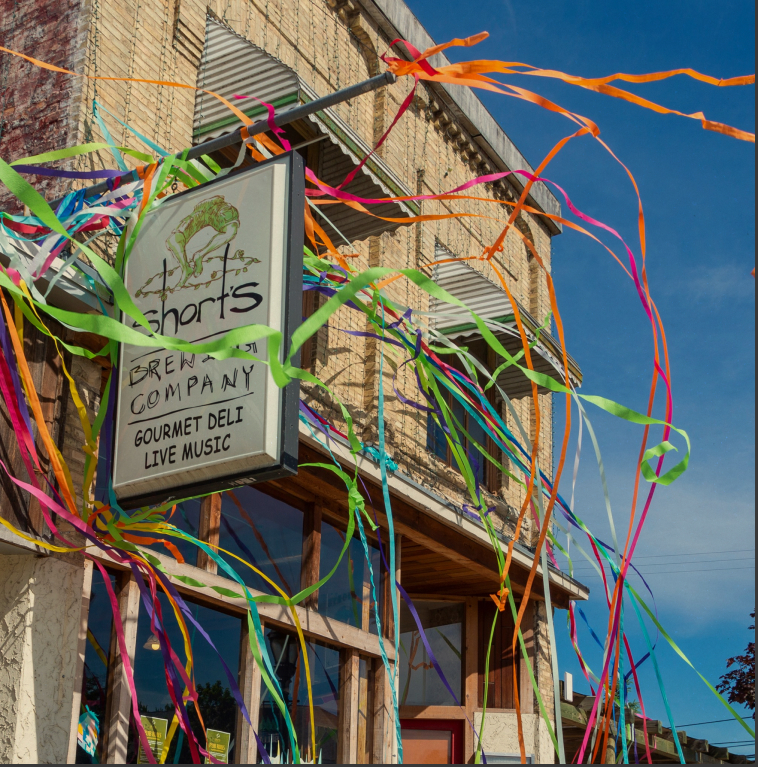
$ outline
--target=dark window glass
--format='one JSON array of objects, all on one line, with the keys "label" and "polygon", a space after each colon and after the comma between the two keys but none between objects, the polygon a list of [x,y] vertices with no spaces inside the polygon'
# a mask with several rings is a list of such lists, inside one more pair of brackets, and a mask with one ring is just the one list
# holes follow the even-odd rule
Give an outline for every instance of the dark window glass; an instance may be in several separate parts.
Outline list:
[{"label": "dark window glass", "polygon": [[[76,763],[104,763],[104,755],[102,751],[105,716],[107,679],[110,660],[111,640],[113,617],[111,605],[103,577],[99,569],[95,566],[92,578],[85,656],[82,685],[81,714],[89,710],[97,717],[99,732],[96,751],[94,760],[77,744]],[[115,592],[115,578],[109,575],[112,586]]]},{"label": "dark window glass", "polygon": [[[458,447],[465,450],[470,464],[478,483],[492,492],[497,492],[501,486],[501,473],[480,453],[480,447],[488,451],[498,459],[500,452],[483,427],[449,391],[443,395],[445,401],[452,411],[452,420],[457,433]],[[431,414],[427,417],[427,447],[435,456],[460,472],[457,459],[447,441],[443,427],[437,424]]]},{"label": "dark window glass", "polygon": [[447,462],[448,458],[448,445],[444,430],[442,426],[438,424],[431,415],[428,415],[427,430],[427,449],[434,455],[441,460]]},{"label": "dark window glass", "polygon": [[[185,618],[194,658],[193,672],[198,696],[198,706],[206,728],[230,734],[230,763],[234,762],[234,742],[236,734],[237,707],[219,656],[223,658],[236,681],[238,677],[238,661],[240,653],[241,619],[206,607],[188,602],[192,615],[209,636],[219,653],[217,653],[189,620]],[[162,652],[151,627],[151,622],[143,603],[140,603],[134,671],[140,715],[152,718],[154,726],[159,729],[165,725],[166,731],[170,730],[175,710],[168,692]],[[161,593],[159,597],[165,631],[172,648],[182,662],[186,661],[183,637],[168,599]],[[192,763],[188,741],[182,730],[177,726],[170,742],[166,763]],[[194,704],[190,702],[187,706],[193,730],[200,746],[207,746]],[[132,721],[126,762],[136,764],[138,753],[138,737]]]},{"label": "dark window glass", "polygon": [[[513,683],[513,637],[515,625],[509,609],[499,613],[490,648],[490,637],[497,607],[491,602],[479,602],[479,629],[478,692],[479,706],[483,705],[485,682],[487,686],[487,707],[510,709],[515,708]],[[485,678],[485,662],[488,649],[490,654],[487,678]],[[520,653],[517,649],[516,664],[517,674],[520,667]]]},{"label": "dark window glass", "polygon": [[[356,529],[346,553],[333,576],[320,588],[318,596],[318,611],[324,615],[376,634],[376,614],[365,550]],[[345,532],[324,521],[322,522],[321,541],[320,576],[323,577],[331,571],[338,559],[345,542]],[[371,560],[373,578],[376,595],[380,597],[380,551],[369,543],[368,549]]]},{"label": "dark window glass", "polygon": [[[250,487],[245,487],[223,494],[219,546],[233,553],[262,572],[290,597],[300,591],[300,580],[303,538],[303,512],[287,504]],[[247,585],[268,594],[280,595],[268,581],[238,560],[221,554]],[[219,574],[228,577],[220,568]]]},{"label": "dark window glass", "polygon": [[480,484],[485,484],[486,467],[489,462],[474,445],[475,443],[486,450],[488,446],[488,441],[487,434],[484,429],[474,417],[468,415],[467,419],[468,433],[470,438],[468,455],[470,463],[477,479]]},{"label": "dark window glass", "polygon": [[[291,716],[302,762],[335,764],[337,756],[339,697],[339,651],[317,643],[307,642],[308,661],[313,695],[316,752],[314,757],[308,694],[301,648],[296,634],[266,627],[265,633],[267,646],[283,695],[283,700]],[[293,751],[283,715],[273,701],[266,685],[262,681],[259,723],[259,736],[273,763],[293,763]],[[259,763],[263,761],[259,754]]]},{"label": "dark window glass", "polygon": [[[415,621],[406,604],[402,601],[400,612],[400,642],[399,675],[400,705],[456,705],[454,701],[431,663]],[[414,601],[428,643],[450,686],[460,699],[462,687],[462,647],[464,607],[461,603],[420,601]]]}]

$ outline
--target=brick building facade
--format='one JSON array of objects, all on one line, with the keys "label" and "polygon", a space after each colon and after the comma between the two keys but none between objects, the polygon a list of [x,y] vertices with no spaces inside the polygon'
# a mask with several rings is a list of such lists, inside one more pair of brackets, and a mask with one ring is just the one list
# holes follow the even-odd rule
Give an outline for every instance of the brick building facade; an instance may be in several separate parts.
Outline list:
[{"label": "brick building facade", "polygon": [[[251,69],[265,51],[265,67],[294,85],[281,91],[282,107],[318,98],[383,72],[381,56],[395,37],[406,38],[422,51],[433,43],[402,0],[218,0],[81,0],[51,6],[22,0],[3,0],[2,36],[6,46],[84,75],[154,79],[217,88],[228,98],[238,92],[218,68],[235,53],[242,62],[232,74]],[[378,387],[384,386],[387,451],[397,466],[390,489],[402,507],[400,579],[412,596],[441,616],[443,602],[460,606],[460,677],[462,708],[435,699],[401,706],[400,715],[410,743],[430,722],[449,723],[463,759],[470,762],[476,744],[461,712],[480,723],[482,683],[492,685],[500,702],[490,706],[483,744],[487,753],[517,754],[514,706],[503,655],[494,681],[484,679],[482,630],[489,590],[496,589],[497,571],[484,531],[460,512],[470,499],[455,464],[436,453],[426,416],[402,403],[417,390],[412,371],[375,339],[342,332],[367,330],[359,313],[344,308],[308,343],[306,363],[348,406],[360,439],[367,447],[376,443]],[[170,153],[233,130],[239,123],[212,110],[212,101],[191,89],[71,77],[5,55],[0,62],[0,154],[7,160],[105,138],[95,108],[117,144],[146,151],[141,135]],[[82,667],[87,668],[86,629],[93,578],[91,565],[73,557],[33,559],[4,531],[0,569],[15,576],[4,587],[2,606],[6,619],[33,614],[36,589],[44,592],[51,568],[72,568],[62,583],[58,608],[48,608],[49,620],[63,622],[68,651],[44,661],[44,670],[58,680],[58,709],[46,716],[57,724],[42,737],[40,698],[18,695],[43,668],[33,649],[46,629],[34,617],[13,635],[14,654],[0,668],[0,718],[8,723],[0,752],[5,761],[59,761],[77,758],[72,728],[81,708]],[[440,194],[490,171],[529,169],[529,165],[475,96],[456,88],[421,83],[408,110],[357,180],[375,190],[374,197]],[[479,256],[502,229],[506,209],[477,200],[427,201],[398,204],[399,217],[465,212],[472,216],[403,225],[325,209],[324,218],[346,223],[348,237],[333,223],[329,235],[357,272],[372,266],[423,269],[436,259]],[[340,704],[333,713],[339,760],[369,762],[397,760],[386,683],[366,617],[349,632],[318,601],[301,609],[315,643],[338,635]],[[414,83],[403,80],[333,107],[315,121],[298,121],[287,133],[317,175],[351,167],[386,131]],[[256,491],[303,511],[303,578],[313,540],[321,541],[322,518],[340,528],[344,501],[318,472],[301,472],[297,478]],[[545,278],[518,233],[510,231],[496,260],[516,300],[538,328],[549,314]],[[83,437],[66,415],[73,407],[49,349],[38,351],[41,386],[50,401],[50,420],[77,487],[81,487]],[[549,393],[539,394],[540,432],[537,436],[534,404],[522,384],[508,392],[510,408],[498,401],[509,427],[539,441],[539,466],[550,476],[552,465],[552,402]],[[102,762],[129,759],[129,704],[119,679],[118,649],[114,645],[109,656]],[[525,632],[542,698],[553,722],[553,682],[544,596],[537,587]],[[499,476],[487,482],[486,500],[504,542],[508,541],[524,497],[520,485]],[[519,674],[527,750],[535,761],[553,761],[552,745],[536,708],[522,659]],[[516,228],[532,242],[547,270],[551,264],[551,239],[561,231],[548,217],[522,212]],[[3,486],[2,515],[30,533],[48,535],[32,505],[6,482]],[[106,366],[77,358],[72,371],[89,407],[96,407]],[[388,299],[421,312],[430,311],[429,296],[405,279],[386,288]],[[339,427],[344,427],[340,410],[322,390],[303,384],[302,399]],[[522,191],[518,175],[481,187],[474,193],[489,200],[514,201]],[[135,648],[139,602],[128,576],[114,568],[125,618],[133,620]],[[517,584],[525,579],[537,530],[528,517],[512,577]],[[586,589],[551,571],[553,606],[565,607],[568,599],[586,598]],[[488,265],[469,260],[465,277],[483,293],[501,290]],[[239,673],[252,706],[261,698],[259,679],[241,651]],[[114,168],[113,155],[105,151],[68,161],[69,169]],[[256,743],[237,721],[236,762],[256,761]],[[544,187],[536,184],[527,203],[537,211],[559,213],[558,203]],[[72,183],[32,177],[32,182],[50,201],[72,188]],[[301,458],[323,458],[324,447],[301,428]],[[290,627],[287,616],[271,611],[263,617],[276,631]],[[205,502],[198,512],[200,523],[221,512],[221,502]],[[543,331],[544,359],[555,359],[557,343]],[[240,604],[218,598],[215,608],[239,615]],[[8,446],[13,437],[3,433],[4,460],[21,469]],[[376,491],[377,468],[368,460],[363,475]],[[1,191],[0,207],[18,213],[14,198]],[[221,582],[211,562],[196,563]],[[104,237],[99,247],[108,254],[115,244]],[[215,158],[229,165],[237,149]],[[81,613],[84,629],[68,625]],[[446,563],[464,569],[445,575]],[[94,296],[75,299],[94,307]],[[434,524],[444,539],[434,542]]]}]

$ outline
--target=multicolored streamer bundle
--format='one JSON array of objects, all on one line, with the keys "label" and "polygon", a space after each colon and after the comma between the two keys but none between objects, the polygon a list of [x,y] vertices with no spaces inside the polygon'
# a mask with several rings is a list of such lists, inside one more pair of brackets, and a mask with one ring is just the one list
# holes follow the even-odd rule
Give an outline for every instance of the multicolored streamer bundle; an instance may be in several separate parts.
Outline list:
[{"label": "multicolored streamer bundle", "polygon": [[[172,155],[143,137],[152,156],[103,141],[0,163],[0,181],[30,210],[27,215],[0,214],[0,249],[13,257],[0,272],[0,389],[14,429],[27,477],[16,477],[2,464],[11,481],[36,499],[56,542],[40,541],[0,519],[15,534],[55,552],[82,551],[103,574],[132,697],[134,721],[145,754],[155,762],[142,725],[117,600],[101,559],[107,558],[132,571],[163,658],[168,692],[176,713],[170,732],[182,730],[194,762],[217,761],[195,736],[187,710],[192,701],[203,726],[194,674],[191,631],[215,648],[159,561],[146,547],[159,542],[181,563],[177,540],[197,546],[238,589],[209,588],[247,601],[250,648],[264,683],[287,728],[293,762],[301,763],[303,751],[264,639],[258,604],[275,602],[290,610],[301,647],[310,705],[311,754],[316,755],[314,712],[306,641],[295,607],[332,578],[356,531],[363,545],[376,606],[376,585],[364,525],[368,525],[383,541],[356,468],[351,475],[338,464],[320,464],[344,481],[350,504],[348,527],[337,565],[314,585],[289,595],[251,561],[189,535],[171,522],[176,506],[149,507],[130,513],[120,508],[110,487],[103,498],[93,498],[95,468],[110,474],[110,432],[114,409],[113,379],[119,342],[177,349],[221,359],[232,356],[268,364],[280,388],[296,378],[322,391],[342,414],[343,428],[302,402],[300,420],[315,434],[345,439],[356,462],[359,454],[375,456],[381,469],[384,508],[390,529],[381,551],[387,572],[396,571],[388,475],[394,470],[386,445],[383,386],[378,387],[379,446],[364,446],[356,436],[350,411],[329,386],[293,363],[297,350],[323,326],[373,338],[381,344],[380,364],[392,359],[394,395],[404,406],[428,415],[446,441],[465,482],[470,502],[461,510],[487,530],[501,573],[489,646],[501,611],[511,610],[515,624],[511,647],[521,649],[541,713],[561,763],[567,763],[560,728],[553,726],[528,659],[521,626],[540,563],[545,580],[556,549],[567,555],[558,531],[601,573],[609,616],[605,638],[591,633],[603,651],[601,669],[593,671],[579,646],[575,604],[569,610],[570,635],[594,700],[582,746],[572,761],[592,763],[605,756],[614,723],[623,741],[623,761],[628,762],[624,719],[626,682],[632,676],[645,725],[645,707],[636,669],[649,657],[654,665],[681,762],[685,763],[645,616],[686,663],[690,663],[659,622],[655,608],[627,580],[633,556],[658,487],[673,483],[687,468],[690,446],[686,432],[672,423],[673,393],[665,332],[647,280],[644,213],[639,200],[639,254],[614,229],[578,210],[565,190],[542,175],[555,156],[574,138],[591,135],[621,164],[637,192],[633,176],[600,137],[596,123],[519,86],[498,81],[493,76],[554,78],[665,114],[700,120],[704,129],[753,142],[754,135],[707,119],[702,113],[684,114],[633,95],[613,82],[648,83],[681,74],[710,85],[735,86],[755,82],[752,76],[721,81],[689,70],[587,79],[513,62],[474,61],[433,68],[428,58],[452,46],[473,46],[487,33],[418,52],[408,41],[393,41],[408,52],[411,60],[384,55],[389,71],[416,82],[374,152],[404,115],[421,80],[479,88],[525,100],[566,117],[576,129],[553,148],[534,172],[517,170],[480,176],[444,193],[369,200],[343,191],[369,156],[336,187],[325,184],[309,169],[305,225],[308,239],[302,288],[324,297],[322,304],[293,334],[289,349],[270,328],[251,325],[208,343],[190,344],[171,337],[134,332],[109,316],[68,311],[51,305],[47,299],[58,278],[71,268],[138,325],[150,329],[121,280],[143,216],[157,200],[179,189],[200,186],[225,172],[208,157],[188,162],[185,153]],[[570,385],[568,347],[554,285],[533,242],[514,225],[520,212],[538,213],[526,203],[532,186],[539,182],[554,188],[576,219],[538,212],[602,245],[629,277],[650,324],[654,348],[648,410],[644,415],[597,395],[580,394]],[[515,357],[504,346],[499,336],[513,330],[481,317],[419,270],[373,267],[357,273],[311,213],[339,202],[378,218],[371,207],[388,201],[476,201],[492,205],[491,218],[504,221],[500,235],[478,256],[511,301],[522,349]],[[628,530],[623,544],[615,535],[609,543],[593,534],[558,490],[565,466],[573,419],[579,419],[575,480],[584,428],[590,433],[611,514],[600,451],[586,408],[587,403],[643,429]],[[87,441],[83,487],[75,487],[69,470],[48,429],[23,349],[24,321],[53,340]],[[494,259],[509,231],[516,232],[541,267],[561,348],[564,384],[535,370],[530,338],[507,278]],[[562,395],[566,402],[563,438],[553,478],[539,464],[539,439],[530,440],[497,376],[508,367],[518,368],[529,379],[539,436],[539,387]],[[433,314],[389,300],[383,289],[397,280],[407,280],[438,301],[469,313],[486,344],[505,363],[490,371],[472,354],[435,329]],[[481,464],[490,464],[525,489],[513,536],[505,549],[489,514],[479,480]],[[111,371],[97,415],[91,424],[75,381],[63,361],[63,349],[74,356],[107,358]],[[54,211],[22,175],[54,175],[75,180],[108,179],[109,190],[98,197],[86,197],[83,190],[69,193]],[[509,576],[515,548],[529,514],[540,531],[521,605],[515,602]],[[283,133],[273,124],[274,107],[266,105],[271,135],[241,136],[255,161],[291,150]],[[397,658],[400,597],[406,602],[431,662],[456,705],[461,704],[433,653],[413,603],[399,583],[392,593]],[[105,150],[112,152],[120,170],[68,171],[40,165]],[[500,201],[476,195],[476,187],[517,174],[524,189],[518,201]],[[56,337],[49,328],[50,320],[103,339],[103,349],[93,351]],[[644,656],[636,660],[624,621],[625,605],[631,605],[646,641]],[[252,595],[239,572],[251,568],[271,586],[271,595]],[[114,263],[104,258],[96,240],[106,232],[119,237]],[[250,718],[234,675],[221,657],[233,699],[249,723]],[[360,332],[341,327],[342,309],[359,313],[368,330]],[[486,395],[493,387],[505,403],[517,428],[510,428]],[[268,358],[259,360],[239,345],[268,337]],[[396,378],[407,367],[418,387],[413,398],[399,389]],[[404,224],[479,214],[454,212],[403,218]],[[78,75],[2,47],[1,51],[55,72]],[[653,402],[662,382],[666,401],[664,418],[653,418]],[[251,120],[229,100],[207,90],[248,127]],[[138,161],[137,180],[123,183],[126,155]],[[677,464],[664,467],[674,439],[686,449]],[[497,448],[498,459],[473,436],[473,422]],[[166,632],[170,621],[179,627],[184,647],[173,647]],[[519,694],[515,694],[521,754],[526,761]],[[400,760],[403,752],[395,684],[392,688]],[[753,731],[701,675],[704,682],[752,736]],[[40,481],[42,463],[50,463],[56,484]],[[476,740],[479,763],[487,704],[485,684],[484,713]],[[157,80],[132,80],[183,89],[193,86]],[[546,581],[547,615],[553,645],[555,640]],[[621,246],[620,256],[601,239],[608,235]],[[51,265],[69,249],[62,266],[54,276]],[[35,285],[43,276],[49,281],[45,295]],[[167,598],[172,615],[164,613],[158,594]],[[653,429],[660,430],[660,442],[649,447]],[[264,762],[269,762],[264,742],[257,743]],[[383,662],[391,669],[379,629]],[[646,496],[638,514],[639,494]]]}]

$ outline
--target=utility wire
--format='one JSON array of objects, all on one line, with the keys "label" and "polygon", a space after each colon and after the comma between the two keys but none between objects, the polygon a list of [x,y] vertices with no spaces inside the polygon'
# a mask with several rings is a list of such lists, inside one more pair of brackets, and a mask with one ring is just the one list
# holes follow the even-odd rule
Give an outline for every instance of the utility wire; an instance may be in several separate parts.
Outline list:
[{"label": "utility wire", "polygon": [[[707,562],[699,562],[695,559],[690,562],[641,562],[637,563],[637,569],[642,568],[643,572],[650,573],[658,572],[655,570],[650,570],[651,567],[684,567],[687,565],[715,565],[724,562],[754,562],[753,557],[739,557],[735,559],[712,559]],[[596,569],[588,564],[574,567],[574,572],[585,572]],[[630,564],[629,569],[632,569]]]},{"label": "utility wire", "polygon": [[[743,558],[729,558],[713,560],[699,561],[694,560],[690,561],[676,562],[652,563],[644,563],[644,567],[646,568],[658,566],[687,565],[696,563],[699,564],[705,564],[725,562],[748,561],[754,561],[754,557],[747,557]],[[583,563],[575,567],[575,571],[583,568],[590,568],[591,566],[587,563]],[[634,563],[636,560],[632,560]]]},{"label": "utility wire", "polygon": [[705,552],[694,552],[675,554],[645,555],[636,555],[632,561],[636,561],[640,559],[689,556],[696,556],[713,555],[725,553],[731,554],[736,553],[743,553],[751,551],[755,551],[754,546],[753,548],[736,550],[709,551]]},{"label": "utility wire", "polygon": [[[653,571],[649,573],[645,573],[646,576],[651,576],[657,574],[671,574],[701,572],[716,572],[723,571],[746,570],[753,570],[755,567],[740,567],[736,568],[705,568],[682,571]],[[589,572],[579,573],[581,575],[588,575],[597,574],[593,571],[587,571]]]},{"label": "utility wire", "polygon": [[711,555],[725,553],[743,553],[749,551],[755,551],[754,546],[753,548],[736,550],[713,551],[705,552],[695,552],[676,554],[646,555],[642,555],[635,557],[635,559],[646,558],[657,558],[669,556],[690,556]]},{"label": "utility wire", "polygon": [[756,742],[753,740],[743,740],[741,741],[722,741],[714,742],[708,741],[712,745],[720,745],[724,746],[731,745],[735,746],[744,745],[750,744]]},{"label": "utility wire", "polygon": [[713,720],[695,723],[691,723],[682,725],[677,725],[678,728],[690,727],[695,726],[715,723],[730,722],[738,722],[738,720],[732,717],[720,720]]}]

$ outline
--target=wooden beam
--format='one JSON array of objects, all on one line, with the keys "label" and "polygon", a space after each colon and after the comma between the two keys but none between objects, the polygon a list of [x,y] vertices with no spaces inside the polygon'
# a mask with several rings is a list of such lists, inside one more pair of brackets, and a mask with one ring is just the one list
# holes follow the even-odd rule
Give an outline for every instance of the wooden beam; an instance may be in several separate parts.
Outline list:
[{"label": "wooden beam", "polygon": [[68,765],[75,763],[76,755],[78,720],[80,714],[83,673],[86,649],[93,566],[92,561],[84,560],[84,575],[80,615],[80,621],[77,644],[77,655],[74,682],[74,691],[72,705],[72,712],[67,761]]},{"label": "wooden beam", "polygon": [[358,725],[357,729],[358,747],[357,764],[371,764],[373,734],[373,707],[374,693],[371,681],[371,673],[372,661],[365,659],[359,659],[359,689],[358,712]]},{"label": "wooden beam", "polygon": [[414,719],[423,720],[433,719],[437,720],[441,719],[450,720],[466,719],[466,714],[459,707],[454,706],[430,705],[428,706],[404,706],[400,707],[399,711],[401,719]]},{"label": "wooden beam", "polygon": [[[126,762],[130,715],[132,710],[131,695],[114,623],[112,628],[106,694],[106,711],[103,729],[104,737],[104,752],[107,763],[122,764]],[[124,632],[125,646],[130,665],[134,670],[134,661],[136,646],[140,596],[137,584],[133,579],[130,570],[117,575],[117,595],[119,610]]]},{"label": "wooden beam", "polygon": [[[522,714],[534,714],[534,693],[526,663],[521,656],[519,663],[520,667],[519,682],[520,707]],[[526,608],[521,625],[521,629],[529,660],[532,666],[532,670],[534,674],[535,645],[534,636],[534,602],[530,601]]]},{"label": "wooden beam", "polygon": [[[395,581],[401,582],[401,559],[402,539],[402,535],[397,535],[395,539],[395,574],[394,579],[390,577],[388,572],[383,567],[381,580],[382,596],[382,611],[381,609],[382,621],[383,635],[394,642],[395,627],[392,599],[393,591],[395,591]],[[389,565],[389,547],[385,547],[385,554]]]},{"label": "wooden beam", "polygon": [[[479,604],[477,598],[467,598],[465,605],[464,634],[464,704],[465,712],[470,722],[474,722],[474,711],[478,704],[478,614]],[[476,745],[472,728],[467,725],[464,729],[464,763],[472,762],[475,754]]]},{"label": "wooden beam", "polygon": [[[373,739],[371,764],[387,764],[392,763],[395,735],[394,715],[391,690],[391,680],[381,660],[375,660],[373,672],[374,682]],[[394,664],[390,662],[390,673],[394,669]]]},{"label": "wooden beam", "polygon": [[[405,535],[411,540],[487,579],[499,583],[499,574],[496,554],[488,544],[480,543],[400,498],[394,495],[392,500],[394,528],[397,533]],[[302,468],[297,476],[290,481],[306,486],[326,499],[330,510],[339,509],[345,518],[347,513],[347,497],[343,486],[338,486],[329,472],[313,467]],[[381,487],[365,476],[363,480],[374,502],[379,524],[383,530],[387,530],[387,520],[377,502],[382,496]],[[523,585],[528,575],[528,569],[513,561],[510,573],[513,590],[517,593],[523,593]],[[300,442],[301,461],[321,461],[321,453]],[[535,598],[543,598],[542,586],[536,579],[531,592]],[[557,607],[567,607],[567,601],[557,592],[552,598]]]},{"label": "wooden beam", "polygon": [[338,732],[337,764],[358,764],[358,718],[360,675],[360,658],[358,653],[355,649],[342,650],[340,661],[339,721]]},{"label": "wooden beam", "polygon": [[[400,477],[390,476],[395,531],[490,579],[495,576],[499,582],[497,559],[485,531],[467,520],[442,502],[425,494],[422,489],[406,483]],[[338,509],[346,518],[347,500],[344,486],[329,472],[313,467],[301,467],[299,475],[289,480],[306,487],[329,501],[330,508]],[[570,599],[586,599],[589,591],[562,574],[551,571],[551,594],[553,605],[566,610]],[[374,505],[380,526],[386,530],[387,524],[381,505],[382,492],[376,469],[370,462],[364,461],[361,466],[361,488],[365,485]],[[531,565],[530,553],[517,548],[514,554],[510,572],[512,588],[515,593],[522,593]],[[312,436],[301,433],[300,458],[303,463],[323,461],[325,447],[320,444],[316,445]],[[332,446],[333,453],[346,466],[353,466],[345,448],[337,444]],[[541,578],[532,586],[532,599],[544,599]],[[504,548],[508,542],[500,542]]]},{"label": "wooden beam", "polygon": [[[232,613],[245,616],[248,609],[247,601],[242,597],[237,598],[211,591],[210,587],[215,586],[242,591],[237,585],[222,576],[208,572],[200,572],[196,567],[179,563],[172,557],[153,551],[151,555],[156,557],[169,576],[183,575],[201,581],[209,588],[190,586],[180,581],[171,580],[174,587],[181,593],[191,596],[194,601],[217,609],[221,606]],[[326,642],[332,646],[358,649],[362,654],[372,657],[380,657],[381,653],[378,637],[346,623],[325,617],[317,612],[297,605],[295,609],[303,631],[306,637]],[[258,613],[267,623],[292,631],[296,630],[291,611],[287,607],[276,604],[258,603]],[[94,556],[108,563],[109,567],[127,572],[124,566],[97,552],[92,552]],[[394,647],[385,641],[385,650],[389,660],[394,660]],[[251,596],[266,596],[263,592],[248,587]]]},{"label": "wooden beam", "polygon": [[238,707],[237,714],[235,755],[235,764],[256,764],[258,760],[258,748],[254,733],[258,731],[259,719],[261,684],[261,674],[260,669],[253,656],[249,640],[249,629],[247,621],[242,620],[239,669],[239,684],[241,693],[250,718],[250,725]]},{"label": "wooden beam", "polygon": [[[214,493],[204,498],[201,503],[199,526],[199,539],[209,544],[212,548],[218,546],[219,542],[222,498],[221,493]],[[217,573],[217,563],[203,550],[199,548],[197,556],[197,567],[211,573]]]},{"label": "wooden beam", "polygon": [[[322,507],[318,504],[313,503],[308,505],[304,515],[301,575],[301,590],[318,582],[320,574],[321,531],[322,515]],[[301,603],[304,606],[315,610],[318,606],[318,589]]]}]

